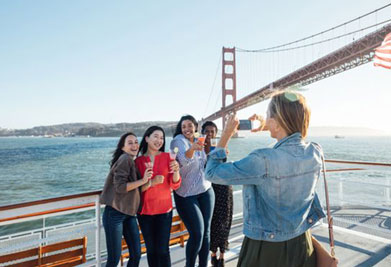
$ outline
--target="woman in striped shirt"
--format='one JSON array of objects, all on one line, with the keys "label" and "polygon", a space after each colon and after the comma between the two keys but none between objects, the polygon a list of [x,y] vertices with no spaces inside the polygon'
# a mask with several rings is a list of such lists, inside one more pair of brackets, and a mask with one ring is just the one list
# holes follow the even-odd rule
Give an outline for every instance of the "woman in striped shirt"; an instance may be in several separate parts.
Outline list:
[{"label": "woman in striped shirt", "polygon": [[199,258],[199,267],[206,267],[208,259],[210,240],[210,228],[215,198],[211,183],[205,179],[204,167],[206,163],[207,158],[203,149],[204,143],[196,140],[194,135],[197,131],[198,123],[190,114],[182,117],[178,123],[170,146],[172,150],[178,148],[177,160],[180,165],[180,175],[182,179],[182,184],[174,193],[174,198],[177,210],[189,233],[189,238],[186,247],[186,267],[194,267],[198,255]]}]

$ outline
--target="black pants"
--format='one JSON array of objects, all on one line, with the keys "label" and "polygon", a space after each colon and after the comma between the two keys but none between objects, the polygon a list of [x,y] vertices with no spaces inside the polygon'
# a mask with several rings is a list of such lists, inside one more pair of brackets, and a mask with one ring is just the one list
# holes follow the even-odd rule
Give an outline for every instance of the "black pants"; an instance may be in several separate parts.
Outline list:
[{"label": "black pants", "polygon": [[144,238],[147,251],[147,258],[149,267],[171,267],[171,262],[169,248],[170,233],[172,221],[172,210],[171,212],[162,214],[154,215],[139,215],[138,218],[139,224]]},{"label": "black pants", "polygon": [[186,197],[182,197],[174,192],[174,197],[178,213],[183,221],[189,233],[189,238],[186,247],[186,267],[194,267],[198,255],[199,259],[199,267],[207,267],[207,263],[209,254],[210,236],[210,228],[212,217],[215,198],[213,189],[211,188],[205,192],[198,195]]}]

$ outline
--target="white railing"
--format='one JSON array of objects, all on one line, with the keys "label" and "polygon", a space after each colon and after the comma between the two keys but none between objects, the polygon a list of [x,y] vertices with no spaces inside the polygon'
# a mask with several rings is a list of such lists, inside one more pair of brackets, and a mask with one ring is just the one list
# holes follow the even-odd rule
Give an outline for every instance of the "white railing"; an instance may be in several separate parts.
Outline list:
[{"label": "white railing", "polygon": [[[385,223],[391,215],[391,187],[390,183],[391,175],[391,164],[387,163],[355,162],[329,160],[326,167],[329,171],[327,175],[332,213],[335,225],[364,233],[387,238],[391,238],[391,227],[385,227]],[[365,180],[364,176],[375,176],[380,170],[382,174],[387,176],[385,180],[382,176],[379,180],[373,179],[369,179]],[[324,201],[324,191],[323,182],[318,185],[318,193]],[[342,165],[344,173],[339,170]],[[322,223],[327,223],[326,218]]]},{"label": "white railing", "polygon": [[[99,202],[100,191],[74,195],[30,202],[13,205],[4,206],[0,207],[0,226],[13,225],[20,223],[42,219],[43,225],[41,229],[19,232],[0,237],[0,255],[2,255],[38,246],[45,243],[63,241],[77,237],[84,236],[91,232],[94,232],[95,245],[94,260],[88,264],[93,265],[100,266],[101,262],[101,225],[100,212],[101,206]],[[50,227],[46,227],[46,219],[49,217],[58,216],[87,211],[93,209],[95,210],[94,218],[89,220],[79,221],[67,224],[61,224]],[[56,234],[50,235],[51,232]]]},{"label": "white railing", "polygon": [[[99,202],[100,191],[92,192],[56,198],[42,200],[0,207],[0,228],[15,226],[24,223],[32,223],[33,221],[42,220],[42,227],[32,230],[20,230],[15,233],[10,233],[0,236],[0,255],[2,255],[38,246],[44,243],[56,242],[88,235],[87,256],[88,261],[84,266],[100,266],[101,262],[101,258],[105,255],[104,236],[102,233],[101,216],[101,206]],[[359,172],[364,169],[365,171],[372,166],[367,163],[360,164],[356,162],[352,163],[341,162],[346,166],[346,164],[354,164],[353,168],[334,169],[330,167],[330,173],[328,173],[328,180],[333,183],[338,192],[331,192],[338,197],[339,208],[343,209],[354,204],[359,204],[368,209],[380,209],[385,211],[387,215],[391,214],[390,190],[391,186],[389,183],[384,185],[362,181],[358,181],[364,186],[371,186],[379,188],[379,192],[384,192],[384,199],[381,206],[376,205],[363,201],[359,203],[355,203],[344,195],[344,188],[349,185],[358,182],[340,180],[338,182],[333,175],[334,172]],[[52,225],[47,226],[47,220],[55,217],[72,214],[82,213],[87,212],[91,213],[89,219],[78,219],[72,222]],[[365,223],[359,221],[351,220],[338,216],[338,211],[334,215],[334,221],[357,226],[363,228],[369,228],[373,230],[378,230],[383,234],[391,236],[391,229],[384,229]],[[242,205],[241,190],[234,191],[234,220],[238,221],[235,227],[241,224],[243,214],[241,209]],[[391,164],[384,164],[381,168],[391,169]],[[339,163],[332,161],[333,166]],[[377,164],[374,168],[380,168]],[[321,196],[322,188],[319,189]]]}]

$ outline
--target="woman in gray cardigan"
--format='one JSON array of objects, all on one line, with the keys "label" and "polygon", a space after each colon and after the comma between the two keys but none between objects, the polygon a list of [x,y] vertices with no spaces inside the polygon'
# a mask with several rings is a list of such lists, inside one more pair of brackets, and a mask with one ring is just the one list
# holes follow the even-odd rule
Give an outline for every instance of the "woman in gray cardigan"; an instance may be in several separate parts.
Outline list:
[{"label": "woman in gray cardigan", "polygon": [[136,217],[140,204],[140,187],[147,182],[152,176],[152,172],[151,168],[147,168],[143,177],[137,172],[133,159],[137,154],[139,147],[138,141],[135,134],[129,132],[121,136],[121,137],[113,154],[110,171],[108,175],[101,195],[100,202],[106,205],[103,215],[103,224],[106,236],[106,241],[108,257],[106,267],[117,266],[121,253],[121,241],[123,235],[128,246],[130,257],[127,266],[132,267],[139,266],[139,262],[141,255],[139,232]]}]

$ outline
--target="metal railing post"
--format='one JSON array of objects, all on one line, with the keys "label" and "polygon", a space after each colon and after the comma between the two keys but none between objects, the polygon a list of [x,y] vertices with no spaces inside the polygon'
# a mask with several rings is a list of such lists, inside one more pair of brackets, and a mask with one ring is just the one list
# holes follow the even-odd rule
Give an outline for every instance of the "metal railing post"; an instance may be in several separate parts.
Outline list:
[{"label": "metal railing post", "polygon": [[42,237],[40,238],[45,239],[47,238],[46,221],[46,216],[44,216],[43,218],[43,222]]},{"label": "metal railing post", "polygon": [[101,265],[100,245],[101,241],[100,228],[101,228],[100,213],[100,206],[99,195],[97,195],[95,201],[95,216],[96,224],[95,222],[96,227],[95,238],[96,260],[97,264],[96,266],[100,267]]},{"label": "metal railing post", "polygon": [[386,186],[387,184],[385,191],[385,200],[387,204],[385,205],[390,205],[391,203],[391,196],[390,189],[391,181],[387,179],[386,182]]}]

